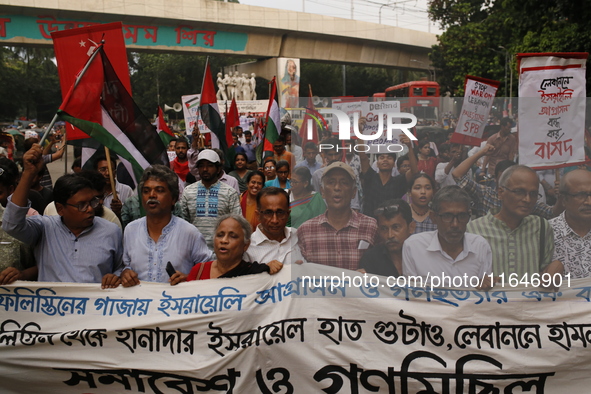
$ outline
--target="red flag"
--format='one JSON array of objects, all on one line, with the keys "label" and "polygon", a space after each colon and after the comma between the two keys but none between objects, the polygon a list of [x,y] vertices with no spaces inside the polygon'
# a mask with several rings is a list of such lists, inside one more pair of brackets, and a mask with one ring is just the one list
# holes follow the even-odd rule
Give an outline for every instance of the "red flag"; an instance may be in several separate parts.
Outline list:
[{"label": "red flag", "polygon": [[200,112],[202,120],[209,130],[215,134],[219,140],[222,151],[227,151],[224,123],[221,118],[217,102],[217,99],[214,87],[213,79],[211,75],[210,67],[208,59],[206,64],[200,99]]},{"label": "red flag", "polygon": [[[309,96],[308,103],[306,107],[306,112],[304,117],[303,122],[299,131],[299,135],[303,146],[305,142],[312,141],[317,144],[319,142],[317,125],[316,121],[311,114],[311,110],[312,111],[316,112],[314,106],[312,93],[311,86],[309,86]],[[307,129],[309,124],[313,125],[311,130],[312,138],[309,138],[308,135],[311,132]]]},{"label": "red flag", "polygon": [[[117,75],[127,90],[131,95],[131,87],[128,68],[127,57],[121,22],[112,23],[65,30],[51,33],[53,40],[62,96],[66,97],[76,79],[77,75],[83,68],[89,58],[103,40],[105,41],[104,50],[110,60]],[[91,103],[85,102],[87,114],[86,119],[100,123],[101,119],[100,103],[96,101]],[[77,139],[88,138],[87,134],[76,128],[69,126],[67,130],[68,141],[72,141]],[[102,81],[102,69],[96,67],[88,70],[97,80]]]},{"label": "red flag", "polygon": [[162,108],[158,105],[158,114],[156,124],[156,129],[161,139],[167,146],[169,141],[175,137],[174,133],[170,129],[166,123]]},{"label": "red flag", "polygon": [[233,97],[230,108],[225,120],[226,130],[226,142],[228,147],[232,146],[233,144],[232,131],[235,127],[240,125],[239,113],[237,107],[235,99]]}]

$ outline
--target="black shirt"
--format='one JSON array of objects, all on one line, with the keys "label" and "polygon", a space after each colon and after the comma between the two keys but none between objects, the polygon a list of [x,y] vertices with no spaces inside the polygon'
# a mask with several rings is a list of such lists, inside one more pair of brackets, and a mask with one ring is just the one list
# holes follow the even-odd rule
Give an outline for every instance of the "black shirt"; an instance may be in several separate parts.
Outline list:
[{"label": "black shirt", "polygon": [[391,260],[386,246],[382,244],[367,250],[360,259],[359,268],[363,268],[368,273],[377,275],[398,277],[400,274]]},{"label": "black shirt", "polygon": [[365,174],[362,174],[363,186],[363,212],[364,214],[375,218],[374,213],[375,209],[383,202],[392,199],[400,199],[407,191],[407,185],[406,176],[401,174],[395,177],[390,178],[384,186],[382,183],[379,174],[370,168]]}]

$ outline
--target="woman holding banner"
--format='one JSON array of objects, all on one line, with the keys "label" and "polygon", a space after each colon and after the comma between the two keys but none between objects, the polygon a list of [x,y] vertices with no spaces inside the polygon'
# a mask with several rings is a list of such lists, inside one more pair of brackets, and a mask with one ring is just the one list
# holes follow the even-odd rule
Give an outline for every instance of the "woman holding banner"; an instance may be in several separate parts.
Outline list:
[{"label": "woman holding banner", "polygon": [[275,260],[272,261],[267,264],[260,264],[256,262],[247,262],[243,260],[243,255],[250,245],[250,240],[252,232],[250,224],[241,216],[234,214],[229,214],[223,216],[218,219],[214,236],[214,251],[216,256],[216,260],[204,263],[200,263],[194,266],[188,276],[187,281],[221,278],[228,278],[265,272],[274,274],[281,270],[283,264]]}]

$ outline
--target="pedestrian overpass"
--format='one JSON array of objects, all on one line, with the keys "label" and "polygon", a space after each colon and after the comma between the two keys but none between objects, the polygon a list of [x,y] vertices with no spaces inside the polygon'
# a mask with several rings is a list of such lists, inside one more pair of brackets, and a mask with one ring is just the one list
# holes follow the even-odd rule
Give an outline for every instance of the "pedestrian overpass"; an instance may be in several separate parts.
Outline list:
[{"label": "pedestrian overpass", "polygon": [[[209,0],[96,0],[90,1],[68,0],[0,0],[0,45],[9,46],[30,45],[51,47],[52,43],[50,33],[56,31],[102,23],[121,21],[127,48],[135,51],[172,52],[241,56],[263,60],[281,57],[298,58],[302,60],[365,66],[390,67],[406,70],[428,70],[430,63],[428,56],[432,45],[436,44],[436,36],[430,33],[372,23],[312,14]],[[259,70],[261,76],[267,73]]]}]

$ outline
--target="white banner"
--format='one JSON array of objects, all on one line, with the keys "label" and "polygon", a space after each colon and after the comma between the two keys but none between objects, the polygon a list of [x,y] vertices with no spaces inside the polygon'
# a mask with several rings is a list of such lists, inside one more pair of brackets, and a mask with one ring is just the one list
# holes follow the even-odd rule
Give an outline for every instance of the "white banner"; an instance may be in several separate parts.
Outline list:
[{"label": "white banner", "polygon": [[498,88],[498,82],[494,81],[486,81],[476,77],[466,76],[465,90],[465,94],[460,115],[454,132],[470,138],[459,137],[451,140],[454,142],[479,146],[483,135],[484,129],[488,121],[488,117]]},{"label": "white banner", "polygon": [[585,159],[584,151],[585,108],[586,104],[586,75],[585,60],[579,57],[575,58],[551,56],[529,56],[520,54],[519,107],[519,163],[538,169],[555,168],[582,163]]},{"label": "white banner", "polygon": [[[351,127],[350,134],[352,138],[356,138],[352,127],[356,125],[359,118],[364,117],[366,121],[364,130],[360,131],[362,134],[369,135],[378,134],[379,128],[380,114],[382,117],[382,137],[374,140],[362,141],[358,141],[367,145],[366,153],[390,153],[387,149],[380,149],[380,146],[395,144],[399,144],[399,136],[394,132],[391,140],[388,140],[386,134],[387,122],[386,113],[400,113],[400,101],[382,101],[378,102],[356,101],[333,99],[333,108],[344,112],[348,115]],[[395,123],[401,123],[400,118],[395,118],[390,122]]]},{"label": "white banner", "polygon": [[22,282],[0,288],[0,391],[4,393],[186,393],[209,392],[234,393],[419,393],[512,393],[516,392],[587,393],[591,351],[591,280],[577,280],[556,293],[544,293],[535,288],[504,289],[497,286],[491,291],[433,289],[398,287],[382,278],[311,264],[298,266],[287,266],[276,276],[265,274],[185,283],[175,286],[145,283],[136,287],[101,290],[99,285]]}]

